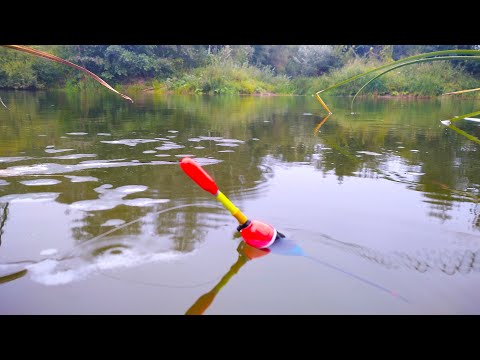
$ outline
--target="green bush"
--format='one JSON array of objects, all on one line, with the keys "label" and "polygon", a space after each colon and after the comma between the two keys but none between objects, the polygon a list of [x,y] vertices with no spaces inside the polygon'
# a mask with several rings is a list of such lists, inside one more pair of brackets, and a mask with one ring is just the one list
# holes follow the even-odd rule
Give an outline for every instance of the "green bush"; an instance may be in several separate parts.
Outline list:
[{"label": "green bush", "polygon": [[[56,46],[34,46],[39,49],[65,58],[87,68],[104,77],[114,86],[136,91],[151,87],[160,92],[220,94],[263,94],[268,93],[309,95],[349,78],[379,66],[384,61],[392,60],[390,56],[382,56],[382,46],[346,46],[347,52],[336,46],[283,46],[174,45],[82,45]],[[446,92],[479,87],[480,80],[474,77],[471,62],[444,62],[416,64],[400,68],[388,73],[369,84],[361,93],[379,95],[439,95]],[[68,89],[76,88],[89,89],[94,81],[85,81],[84,74],[64,66],[10,49],[0,48],[0,88],[31,89],[62,86]],[[332,95],[354,95],[373,74],[328,91]],[[289,73],[298,75],[321,74],[321,76],[302,76],[292,78],[279,74],[280,68],[289,66],[297,67]],[[399,49],[404,55],[414,48],[408,47]],[[466,96],[479,96],[477,92]],[[347,56],[350,52],[357,55]]]},{"label": "green bush", "polygon": [[[363,90],[361,94],[390,95],[410,95],[435,96],[447,92],[477,87],[479,86],[479,80],[466,72],[462,68],[454,67],[452,63],[445,61],[419,64],[403,67],[388,73],[372,82]],[[299,94],[311,94],[359,74],[381,65],[377,62],[367,62],[360,60],[354,60],[343,67],[321,77],[313,78],[297,78],[292,80]],[[374,74],[331,90],[328,94],[353,96]],[[472,96],[479,96],[473,92]]]},{"label": "green bush", "polygon": [[263,69],[249,65],[236,63],[227,59],[221,62],[217,61],[212,61],[209,65],[195,69],[189,72],[184,73],[177,77],[171,77],[164,82],[168,89],[178,93],[192,92],[210,94],[250,94],[272,92],[275,88],[275,81],[280,84],[286,83],[284,78],[276,79],[269,69]]}]

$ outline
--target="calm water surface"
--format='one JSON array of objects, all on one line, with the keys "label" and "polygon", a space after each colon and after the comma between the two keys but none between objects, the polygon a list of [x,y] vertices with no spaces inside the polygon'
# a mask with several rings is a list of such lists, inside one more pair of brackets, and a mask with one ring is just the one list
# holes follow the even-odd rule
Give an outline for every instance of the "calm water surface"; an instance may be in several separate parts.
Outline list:
[{"label": "calm water surface", "polygon": [[[480,109],[480,101],[447,99],[425,100],[376,99],[359,101],[354,115],[350,114],[349,99],[333,98],[327,100],[334,113],[320,128],[324,113],[313,97],[220,97],[137,94],[133,105],[102,91],[97,93],[25,92],[0,92],[9,110],[0,109],[0,314],[88,313],[221,314],[480,314],[480,209],[477,204],[480,190],[480,146],[443,126],[440,120]],[[237,221],[209,195],[192,182],[177,165],[186,154],[196,158],[215,179],[220,188],[248,217],[268,222],[287,235],[287,239],[273,246],[269,253],[246,248],[236,232]],[[479,123],[466,120],[458,126],[479,137]]]}]

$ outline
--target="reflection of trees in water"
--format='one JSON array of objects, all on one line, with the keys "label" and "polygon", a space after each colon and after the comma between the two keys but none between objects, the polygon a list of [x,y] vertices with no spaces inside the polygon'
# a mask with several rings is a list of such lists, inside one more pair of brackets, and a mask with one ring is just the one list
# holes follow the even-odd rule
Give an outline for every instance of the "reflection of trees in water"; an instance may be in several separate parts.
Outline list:
[{"label": "reflection of trees in water", "polygon": [[[167,208],[180,204],[208,201],[214,204],[216,199],[194,186],[176,164],[145,167],[140,167],[128,169],[111,169],[106,173],[102,174],[103,170],[98,170],[89,171],[89,175],[97,177],[104,183],[111,184],[113,189],[127,184],[132,185],[144,185],[148,187],[146,191],[128,195],[125,199],[143,198],[158,199],[170,199],[170,202],[146,207],[139,207],[120,205],[112,209],[100,211],[86,212],[73,229],[74,238],[82,241],[87,240],[109,229],[100,225],[111,219],[120,219],[128,222],[147,215],[161,209]],[[173,248],[180,251],[191,251],[194,247],[194,243],[203,241],[208,229],[220,225],[218,215],[228,217],[228,213],[222,209],[204,209],[186,208],[148,220],[149,224],[155,231],[158,236],[167,237],[174,242]],[[262,179],[260,168],[245,175],[240,167],[232,167],[228,162],[209,167],[209,171],[229,196],[240,206],[243,198],[255,194],[256,181]],[[83,183],[67,184],[56,201],[68,204],[78,201],[99,199],[99,194],[92,189],[100,186],[99,182],[87,182]],[[120,231],[121,234],[141,236],[148,225],[137,223]],[[238,185],[235,180],[241,177],[243,182]],[[209,214],[213,215],[205,218]]]},{"label": "reflection of trees in water", "polygon": [[2,244],[2,236],[4,232],[4,227],[6,223],[8,214],[8,209],[9,203],[0,203],[0,207],[1,211],[0,216],[0,247]]},{"label": "reflection of trees in water", "polygon": [[[101,224],[110,219],[121,219],[127,222],[161,208],[179,203],[213,200],[189,182],[178,168],[176,154],[192,153],[204,157],[210,156],[225,161],[207,168],[222,189],[241,209],[243,199],[258,195],[263,189],[261,185],[271,175],[264,166],[272,158],[284,164],[307,162],[323,172],[334,173],[340,183],[347,176],[382,178],[403,183],[412,190],[421,191],[430,207],[429,215],[444,221],[449,219],[456,203],[460,201],[477,202],[476,193],[466,188],[480,190],[480,167],[479,160],[469,141],[451,132],[438,131],[438,119],[453,112],[462,113],[457,102],[411,101],[383,100],[363,101],[357,105],[358,116],[349,115],[349,100],[338,99],[337,111],[313,134],[316,125],[323,119],[319,116],[303,116],[304,112],[318,107],[314,99],[299,97],[277,97],[273,98],[192,96],[139,95],[136,107],[113,96],[81,92],[81,96],[58,92],[43,92],[36,95],[20,93],[7,99],[12,111],[1,118],[5,125],[0,134],[0,153],[5,156],[25,151],[27,156],[45,156],[44,147],[51,144],[64,148],[75,148],[79,152],[97,154],[96,159],[124,159],[149,162],[153,160],[170,161],[167,165],[87,170],[70,174],[97,177],[100,182],[72,183],[64,179],[49,190],[62,193],[56,200],[67,205],[77,201],[99,198],[94,188],[102,184],[123,185],[147,185],[149,190],[128,197],[166,198],[173,201],[160,207],[146,208],[122,206],[84,217],[74,231],[77,239],[86,239],[105,231]],[[190,249],[189,240],[203,237],[201,227],[190,226],[201,222],[192,208],[164,216],[172,226],[170,233],[176,240],[179,249]],[[172,140],[186,148],[167,151],[171,157],[159,158],[142,153],[161,145],[154,142],[132,146],[101,144],[101,140],[166,137],[169,129],[179,131]],[[217,153],[231,148],[218,146],[214,141],[191,142],[187,139],[201,135],[245,140],[244,144],[232,148],[234,153]],[[64,139],[58,138],[71,131],[84,131],[89,135]],[[13,181],[8,190],[14,194],[26,191],[22,185]],[[142,234],[142,227],[135,225],[124,232]],[[166,231],[163,220],[157,218],[158,233]],[[65,164],[76,163],[85,159],[74,161],[40,160]],[[473,225],[479,227],[479,216],[474,211]],[[112,137],[95,136],[99,132],[112,133]],[[358,151],[370,151],[381,155],[358,154]],[[423,174],[413,177],[408,175],[409,170]],[[194,149],[197,145],[205,146],[202,150]],[[48,136],[39,138],[40,133]]]},{"label": "reflection of trees in water", "polygon": [[161,221],[157,221],[155,225],[155,229],[158,235],[164,237],[171,239],[174,245],[173,249],[182,252],[188,252],[194,250],[195,244],[203,241],[209,230],[218,226],[224,225],[227,215],[223,209],[211,208],[201,208],[193,207],[184,209],[182,211],[170,212],[163,215]]},{"label": "reflection of trees in water", "polygon": [[[232,98],[234,101],[212,99],[207,97],[190,97],[163,97],[149,107],[147,100],[144,110],[130,114],[131,120],[114,120],[126,116],[118,113],[117,107],[107,107],[106,114],[107,132],[115,133],[115,126],[122,127],[115,138],[150,138],[171,135],[167,130],[178,130],[173,141],[187,147],[173,151],[168,151],[172,156],[165,158],[156,158],[151,155],[143,155],[142,151],[159,146],[162,142],[137,145],[133,148],[127,146],[98,144],[100,138],[82,137],[83,144],[91,144],[83,151],[97,154],[98,159],[124,158],[142,161],[160,160],[172,162],[165,165],[125,168],[112,168],[107,171],[101,169],[84,171],[80,174],[99,178],[103,184],[112,184],[113,188],[127,184],[139,184],[148,186],[149,190],[126,198],[142,197],[171,199],[173,201],[161,207],[168,207],[179,203],[214,200],[191,184],[177,166],[178,159],[172,155],[183,153],[199,153],[191,147],[201,145],[205,147],[203,154],[226,160],[214,166],[209,166],[209,171],[225,193],[241,207],[241,200],[246,197],[254,196],[260,182],[265,181],[260,164],[262,153],[255,157],[248,153],[250,136],[247,124],[262,111],[262,106],[268,106],[268,101],[262,105],[254,98]],[[163,214],[161,219],[157,219],[155,226],[158,236],[167,236],[174,241],[176,250],[187,251],[192,250],[195,242],[203,239],[209,227],[217,225],[212,219],[201,220],[202,212],[213,212],[209,210],[197,210],[188,208],[172,213]],[[121,219],[127,222],[156,210],[160,207],[141,208],[122,206],[110,210],[94,212],[95,216],[85,216],[74,230],[74,238],[79,239],[88,239],[108,229],[99,225],[110,219]],[[76,201],[97,199],[98,195],[93,189],[101,184],[97,182],[58,185],[62,189],[57,201],[68,204]],[[246,140],[247,144],[233,148],[236,152],[219,154],[218,151],[230,148],[218,146],[213,140],[199,142],[189,142],[189,138],[202,135]],[[138,224],[123,230],[125,234],[142,234],[142,227]],[[224,117],[229,108],[241,109],[230,116]],[[77,142],[71,146],[76,149]]]},{"label": "reflection of trees in water", "polygon": [[[320,146],[310,145],[311,155],[305,159],[312,162],[317,169],[324,171],[334,171],[340,181],[346,176],[356,176],[372,178],[380,177],[405,184],[412,190],[421,191],[430,207],[429,216],[436,217],[442,222],[451,218],[451,212],[459,202],[477,203],[480,186],[480,163],[473,144],[468,140],[451,132],[441,132],[437,130],[438,120],[451,107],[447,106],[435,110],[429,103],[419,102],[408,103],[401,111],[396,110],[390,111],[389,107],[394,107],[395,102],[376,102],[376,111],[369,110],[369,102],[365,102],[359,110],[360,115],[350,116],[340,110],[321,126],[321,131],[317,135]],[[378,154],[362,154],[358,151],[367,151]],[[472,220],[473,225],[478,227],[478,221]],[[432,113],[424,113],[429,106]]]},{"label": "reflection of trees in water", "polygon": [[[381,178],[405,184],[409,189],[421,192],[430,208],[428,215],[437,218],[443,222],[452,218],[451,212],[459,202],[478,203],[477,193],[480,188],[480,163],[475,151],[465,151],[473,145],[468,140],[450,133],[441,133],[435,129],[439,124],[427,124],[442,115],[437,111],[430,116],[412,120],[411,112],[418,116],[419,106],[414,106],[412,110],[390,111],[385,103],[376,103],[376,113],[368,114],[372,111],[365,107],[362,114],[355,116],[348,115],[340,111],[332,116],[317,129],[324,119],[317,117],[318,124],[307,125],[317,130],[313,136],[306,136],[305,125],[310,122],[303,117],[293,117],[287,113],[282,121],[277,114],[277,122],[272,125],[272,130],[275,134],[274,145],[263,144],[262,154],[271,153],[279,162],[306,162],[325,173],[333,173],[341,184],[345,176],[351,176],[376,179]],[[258,134],[263,124],[254,123]],[[473,225],[478,226],[478,222],[472,220]],[[258,137],[267,135],[260,133]],[[413,126],[412,121],[417,121]]]}]

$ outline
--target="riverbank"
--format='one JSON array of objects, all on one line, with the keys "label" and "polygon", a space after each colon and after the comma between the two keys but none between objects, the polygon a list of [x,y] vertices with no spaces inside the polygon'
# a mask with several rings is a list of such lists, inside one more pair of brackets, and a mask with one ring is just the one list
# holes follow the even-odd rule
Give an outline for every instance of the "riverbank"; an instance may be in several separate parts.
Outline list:
[{"label": "riverbank", "polygon": [[[252,66],[224,65],[215,65],[194,69],[178,76],[162,80],[138,81],[127,84],[117,85],[118,89],[125,92],[146,91],[161,93],[188,94],[227,94],[271,96],[276,95],[310,95],[341,81],[369,70],[380,64],[377,63],[366,63],[362,61],[354,61],[339,69],[334,70],[322,76],[289,78],[283,75],[275,75],[273,71]],[[361,93],[368,95],[395,97],[433,97],[449,92],[478,87],[480,80],[446,62],[438,63],[421,64],[403,68],[399,71],[389,73],[377,79],[366,87]],[[364,78],[331,90],[327,94],[349,96],[354,95],[370,78]],[[464,95],[467,97],[480,97],[476,92]]]},{"label": "riverbank", "polygon": [[[210,56],[201,65],[194,67],[171,66],[160,71],[162,62],[168,58],[151,57],[159,61],[153,68],[152,72],[126,71],[132,68],[124,63],[122,68],[104,66],[105,59],[100,58],[88,67],[97,73],[118,90],[125,93],[134,93],[140,91],[149,91],[157,93],[190,94],[218,94],[263,96],[286,95],[310,95],[344,80],[363,73],[385,63],[376,60],[364,58],[351,59],[340,65],[333,66],[320,72],[318,76],[288,76],[280,73],[271,66],[254,65],[248,62],[241,62],[219,56]],[[478,88],[480,83],[479,71],[476,77],[464,67],[449,61],[417,64],[400,68],[381,76],[362,90],[362,94],[375,96],[426,97],[438,96],[444,93],[467,89]],[[89,90],[96,87],[96,83],[75,70],[6,49],[0,49],[0,89],[76,89]],[[352,96],[370,79],[371,75],[328,91],[328,95]],[[44,49],[53,52],[58,51],[60,56],[65,49],[61,47]],[[466,97],[480,97],[480,91],[462,95]],[[139,55],[130,59],[139,61],[143,58]],[[92,59],[84,58],[85,65]]]}]

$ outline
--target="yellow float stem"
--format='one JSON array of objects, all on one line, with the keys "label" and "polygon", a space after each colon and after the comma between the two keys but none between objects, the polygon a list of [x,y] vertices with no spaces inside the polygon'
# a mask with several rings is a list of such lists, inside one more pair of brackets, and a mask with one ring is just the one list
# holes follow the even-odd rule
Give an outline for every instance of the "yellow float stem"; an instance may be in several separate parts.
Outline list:
[{"label": "yellow float stem", "polygon": [[245,224],[248,220],[248,219],[231,201],[220,191],[219,190],[216,196],[217,200],[220,201],[225,208],[230,211],[230,212],[237,220],[240,224]]}]

